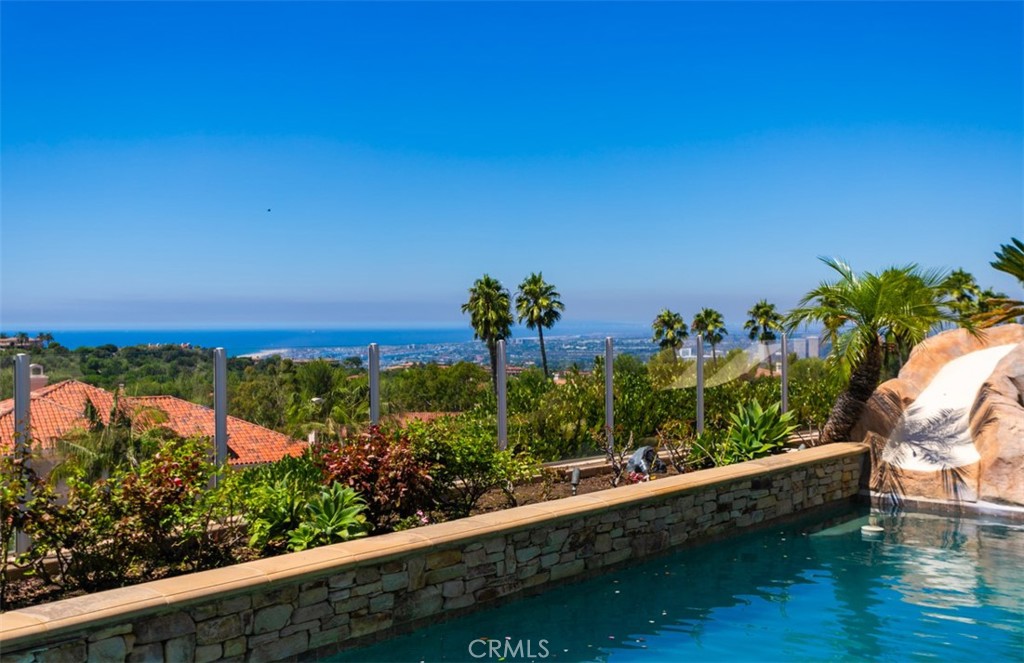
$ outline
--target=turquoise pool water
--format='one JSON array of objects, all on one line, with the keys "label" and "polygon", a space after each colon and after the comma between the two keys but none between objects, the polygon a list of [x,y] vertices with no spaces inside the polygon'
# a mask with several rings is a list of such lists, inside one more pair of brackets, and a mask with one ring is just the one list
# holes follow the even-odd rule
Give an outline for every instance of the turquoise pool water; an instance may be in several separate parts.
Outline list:
[{"label": "turquoise pool water", "polygon": [[647,661],[795,661],[862,660],[1023,661],[1024,653],[1024,526],[979,519],[908,515],[884,518],[885,536],[869,541],[859,529],[868,519],[864,510],[813,525],[792,525],[684,551],[623,570],[443,623],[369,647],[343,652],[333,661]]}]

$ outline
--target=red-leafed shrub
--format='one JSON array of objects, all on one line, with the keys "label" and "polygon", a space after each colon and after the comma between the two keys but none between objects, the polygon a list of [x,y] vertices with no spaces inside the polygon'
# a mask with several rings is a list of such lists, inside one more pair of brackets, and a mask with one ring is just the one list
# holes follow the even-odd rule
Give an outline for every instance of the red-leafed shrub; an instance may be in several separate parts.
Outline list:
[{"label": "red-leafed shrub", "polygon": [[326,483],[339,482],[356,490],[366,502],[366,517],[379,530],[391,529],[400,519],[416,514],[417,510],[430,506],[430,466],[416,458],[407,437],[401,432],[388,435],[378,427],[371,427],[368,431],[355,438],[330,443],[322,447],[318,454],[318,460],[324,472]]}]

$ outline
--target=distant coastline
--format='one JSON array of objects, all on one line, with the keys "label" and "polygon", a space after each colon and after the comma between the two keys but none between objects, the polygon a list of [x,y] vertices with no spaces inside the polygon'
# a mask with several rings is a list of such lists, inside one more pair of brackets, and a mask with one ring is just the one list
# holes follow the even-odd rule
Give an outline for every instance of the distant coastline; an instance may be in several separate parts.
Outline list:
[{"label": "distant coastline", "polygon": [[[275,330],[264,329],[204,330],[70,330],[53,332],[54,340],[71,349],[109,345],[120,347],[144,345],[186,345],[205,348],[224,347],[230,357],[245,357],[259,360],[275,356],[300,361],[319,359],[342,360],[353,357],[366,361],[368,344],[377,343],[381,349],[381,364],[385,369],[418,363],[452,364],[463,361],[485,364],[489,361],[485,344],[473,339],[473,331],[467,328]],[[604,336],[613,336],[616,354],[629,354],[645,360],[658,351],[646,326],[610,323],[603,331],[599,326],[567,325],[563,332],[544,336],[551,367],[590,366],[596,356],[603,354]],[[515,328],[507,346],[509,364],[516,366],[535,366],[539,364],[538,339],[530,329]],[[743,330],[734,330],[719,346],[719,353],[733,348],[748,348],[751,343]],[[683,345],[682,355],[692,355],[696,339],[690,337]]]},{"label": "distant coastline", "polygon": [[[40,331],[50,331],[57,342],[70,349],[111,345],[120,347],[155,344],[190,345],[196,347],[224,347],[229,356],[265,356],[295,349],[336,348],[364,348],[373,342],[383,346],[416,346],[442,344],[467,343],[473,341],[473,330],[467,325],[455,327],[364,328],[334,329],[207,329],[65,330],[6,328],[1,331],[11,336],[23,331],[33,336]],[[606,334],[636,337],[648,334],[644,326],[618,323],[595,323],[591,324],[566,325],[564,331],[555,329],[555,337],[561,332],[575,336],[602,336]],[[535,333],[525,328],[515,328],[512,335],[514,340],[535,339]]]}]

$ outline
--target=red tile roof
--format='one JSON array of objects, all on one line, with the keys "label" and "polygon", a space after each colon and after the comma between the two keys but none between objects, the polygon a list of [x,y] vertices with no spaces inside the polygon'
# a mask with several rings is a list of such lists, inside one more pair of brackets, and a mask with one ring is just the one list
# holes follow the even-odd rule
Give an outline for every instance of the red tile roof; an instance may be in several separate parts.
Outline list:
[{"label": "red tile roof", "polygon": [[[73,380],[67,380],[32,392],[30,415],[33,437],[45,449],[53,448],[55,441],[72,430],[86,428],[89,423],[84,415],[86,399],[91,400],[103,421],[107,424],[114,401],[114,395],[102,389]],[[248,465],[275,461],[285,456],[299,456],[305,447],[304,443],[277,432],[238,418],[229,416],[227,422],[229,461],[230,465]],[[198,436],[214,437],[214,411],[210,408],[170,396],[129,397],[123,396],[118,399],[118,407],[132,411],[153,407],[166,414],[166,420],[158,423],[180,435],[188,437]],[[0,401],[0,449],[7,450],[13,446],[13,399]]]},{"label": "red tile roof", "polygon": [[459,413],[445,412],[421,411],[414,411],[412,412],[405,412],[393,417],[401,427],[406,427],[411,421],[419,421],[424,423],[428,423],[440,418],[455,416]]},{"label": "red tile roof", "polygon": [[[272,462],[286,456],[300,456],[306,445],[283,434],[235,417],[227,416],[228,444],[231,464],[248,464]],[[210,437],[214,435],[214,409],[169,396],[152,396],[148,397],[131,397],[131,403],[145,407],[154,407],[166,413],[168,419],[162,425],[185,437],[203,436]]]}]

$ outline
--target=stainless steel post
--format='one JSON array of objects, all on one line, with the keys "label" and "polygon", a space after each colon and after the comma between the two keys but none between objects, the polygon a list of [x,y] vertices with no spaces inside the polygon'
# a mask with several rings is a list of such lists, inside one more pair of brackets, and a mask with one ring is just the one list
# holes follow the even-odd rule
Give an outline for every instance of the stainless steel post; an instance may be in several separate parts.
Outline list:
[{"label": "stainless steel post", "polygon": [[497,381],[498,445],[501,450],[507,449],[507,390],[506,367],[506,349],[504,340],[497,340],[497,367],[496,369]]},{"label": "stainless steel post", "polygon": [[215,432],[214,438],[215,446],[215,462],[217,466],[227,463],[228,455],[227,408],[227,377],[226,354],[224,347],[214,348],[214,390]]},{"label": "stainless steel post", "polygon": [[[31,447],[30,403],[31,397],[30,364],[30,356],[26,353],[18,353],[15,358],[14,373],[14,452],[16,456],[25,459],[26,467],[29,462]],[[20,554],[27,551],[31,543],[29,538],[23,531],[18,531],[15,538],[15,551]],[[26,486],[25,502],[32,498],[30,486]],[[4,556],[2,562],[6,564],[6,550]]]},{"label": "stainless steel post", "polygon": [[610,453],[614,453],[614,438],[613,434],[614,426],[614,413],[613,366],[614,360],[613,341],[612,337],[606,337],[605,342],[605,427],[607,435],[607,448]]},{"label": "stainless steel post", "polygon": [[781,337],[781,403],[781,412],[784,413],[788,410],[788,341],[787,334],[783,333]]},{"label": "stainless steel post", "polygon": [[697,335],[697,355],[696,406],[696,429],[697,433],[703,432],[705,423],[704,402],[704,363],[703,336]]},{"label": "stainless steel post", "polygon": [[380,424],[380,361],[379,346],[375,343],[370,343],[368,350],[368,361],[370,400],[370,423],[375,426]]}]

